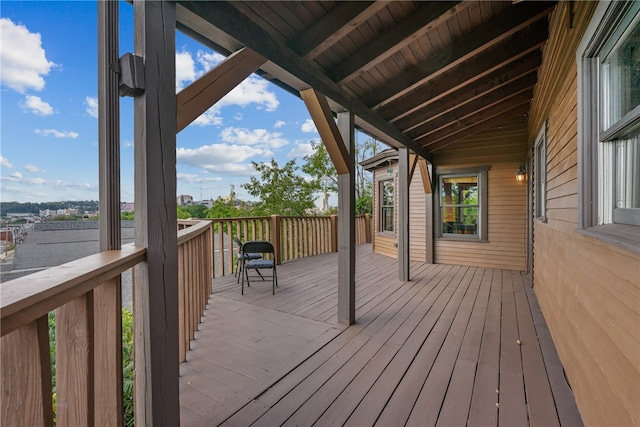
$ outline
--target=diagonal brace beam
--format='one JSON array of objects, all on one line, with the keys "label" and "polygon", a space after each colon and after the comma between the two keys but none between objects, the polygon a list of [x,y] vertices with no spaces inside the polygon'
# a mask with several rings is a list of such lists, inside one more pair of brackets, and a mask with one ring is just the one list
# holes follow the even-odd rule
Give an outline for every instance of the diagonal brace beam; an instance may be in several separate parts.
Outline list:
[{"label": "diagonal brace beam", "polygon": [[299,92],[306,105],[330,157],[338,174],[350,174],[349,161],[349,154],[339,130],[334,120],[332,112],[325,96],[311,88]]},{"label": "diagonal brace beam", "polygon": [[267,61],[263,56],[248,48],[243,48],[228,56],[224,61],[194,82],[177,94],[177,133],[182,130],[232,90]]}]

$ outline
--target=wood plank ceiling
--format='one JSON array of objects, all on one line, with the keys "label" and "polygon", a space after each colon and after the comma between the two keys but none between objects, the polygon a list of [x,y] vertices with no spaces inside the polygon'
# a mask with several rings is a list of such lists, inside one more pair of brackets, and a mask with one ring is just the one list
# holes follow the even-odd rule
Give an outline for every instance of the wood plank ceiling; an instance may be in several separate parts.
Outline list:
[{"label": "wood plank ceiling", "polygon": [[178,29],[225,55],[247,46],[269,60],[257,73],[297,95],[302,90],[312,87],[329,98],[331,107],[336,112],[349,108],[356,116],[356,126],[394,147],[405,146],[426,158],[436,151],[457,143],[465,137],[498,125],[511,118],[527,114],[541,61],[541,49],[548,37],[548,17],[556,2],[465,1],[428,2],[427,1],[369,1],[177,1]]}]

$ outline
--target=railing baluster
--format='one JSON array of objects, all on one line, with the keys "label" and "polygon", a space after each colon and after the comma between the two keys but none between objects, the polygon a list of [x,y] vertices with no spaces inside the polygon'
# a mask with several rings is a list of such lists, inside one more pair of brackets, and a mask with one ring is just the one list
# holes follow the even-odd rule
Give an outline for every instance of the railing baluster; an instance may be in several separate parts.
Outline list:
[{"label": "railing baluster", "polygon": [[90,294],[86,294],[67,303],[56,310],[56,381],[57,405],[56,416],[57,424],[67,426],[93,425],[94,421],[93,388],[94,371],[93,366],[93,320],[91,310],[92,303]]}]

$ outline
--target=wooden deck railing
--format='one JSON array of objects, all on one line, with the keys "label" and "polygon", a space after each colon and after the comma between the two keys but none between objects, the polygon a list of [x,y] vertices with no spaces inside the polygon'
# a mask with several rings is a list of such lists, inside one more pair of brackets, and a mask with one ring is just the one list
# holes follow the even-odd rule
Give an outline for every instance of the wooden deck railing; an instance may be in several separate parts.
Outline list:
[{"label": "wooden deck railing", "polygon": [[[237,258],[238,249],[233,242],[233,235],[237,236],[242,242],[253,240],[267,240],[273,243],[276,251],[276,259],[277,263],[325,253],[337,251],[337,216],[296,217],[275,215],[270,217],[254,217],[211,219],[215,231],[214,246],[214,277],[233,273]],[[371,243],[371,223],[370,214],[356,216],[356,244]]]},{"label": "wooden deck railing", "polygon": [[186,357],[186,353],[190,348],[190,342],[193,340],[210,295],[213,275],[213,228],[211,222],[206,220],[188,221],[179,220],[178,225],[178,259],[179,315],[179,361],[183,362]]},{"label": "wooden deck railing", "polygon": [[56,328],[55,344],[56,364],[56,425],[122,424],[121,400],[122,392],[119,388],[118,369],[122,371],[121,358],[121,313],[103,307],[120,307],[119,275],[144,260],[146,249],[129,244],[118,250],[106,251],[4,283],[1,287],[2,417],[0,424],[4,426],[39,425],[53,426],[52,381],[48,314],[55,310]]}]

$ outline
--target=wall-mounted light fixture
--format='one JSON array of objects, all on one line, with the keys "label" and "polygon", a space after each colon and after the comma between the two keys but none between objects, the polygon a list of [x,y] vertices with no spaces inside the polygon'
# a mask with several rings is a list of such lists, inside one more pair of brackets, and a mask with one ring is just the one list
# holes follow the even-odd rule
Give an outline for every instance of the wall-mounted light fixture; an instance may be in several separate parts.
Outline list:
[{"label": "wall-mounted light fixture", "polygon": [[525,166],[521,164],[515,174],[516,180],[518,182],[524,182],[526,178]]}]

